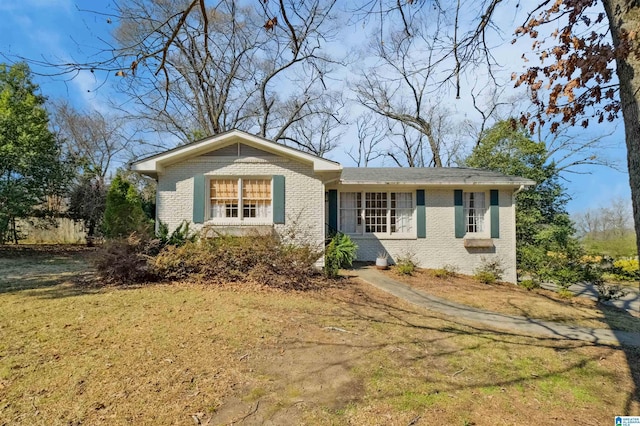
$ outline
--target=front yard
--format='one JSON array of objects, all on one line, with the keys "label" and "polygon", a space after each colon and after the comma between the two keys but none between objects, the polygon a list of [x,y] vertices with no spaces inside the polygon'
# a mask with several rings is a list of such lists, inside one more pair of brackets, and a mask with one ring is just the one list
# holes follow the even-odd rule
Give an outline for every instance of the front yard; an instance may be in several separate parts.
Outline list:
[{"label": "front yard", "polygon": [[630,313],[614,307],[599,304],[595,301],[583,297],[563,298],[556,292],[543,289],[528,290],[508,283],[483,284],[468,276],[461,275],[445,278],[435,277],[435,271],[418,269],[412,276],[400,275],[392,269],[384,272],[389,276],[433,295],[466,305],[495,312],[594,328],[613,329],[640,333],[640,316],[637,312]]},{"label": "front yard", "polygon": [[[344,279],[339,286],[311,292],[287,292],[250,285],[212,286],[181,283],[117,288],[87,286],[91,271],[82,252],[0,252],[0,424],[110,424],[264,424],[428,425],[567,424],[578,420],[585,424],[610,424],[616,415],[640,415],[640,354],[635,350],[576,342],[526,337],[467,325],[402,302],[356,280]],[[580,320],[596,321],[578,305],[554,314],[560,319],[583,315]],[[527,309],[524,301],[511,303],[520,310]]]}]

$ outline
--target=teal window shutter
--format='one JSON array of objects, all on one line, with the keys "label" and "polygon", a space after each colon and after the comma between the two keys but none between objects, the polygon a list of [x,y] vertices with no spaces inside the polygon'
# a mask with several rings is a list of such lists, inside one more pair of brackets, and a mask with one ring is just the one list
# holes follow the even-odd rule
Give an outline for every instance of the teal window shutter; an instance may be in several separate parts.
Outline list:
[{"label": "teal window shutter", "polygon": [[272,177],[273,181],[273,222],[276,224],[285,224],[285,176],[279,175],[275,175]]},{"label": "teal window shutter", "polygon": [[425,197],[425,189],[420,189],[416,191],[416,212],[417,234],[417,238],[426,238],[426,220]]},{"label": "teal window shutter", "polygon": [[193,222],[199,224],[204,223],[205,209],[205,176],[201,174],[199,175],[195,175],[193,179],[194,183],[193,194]]},{"label": "teal window shutter", "polygon": [[455,238],[463,238],[465,234],[464,214],[463,203],[463,190],[454,190],[455,228]]},{"label": "teal window shutter", "polygon": [[491,238],[499,238],[500,234],[499,225],[499,190],[490,190],[490,212],[491,234]]},{"label": "teal window shutter", "polygon": [[333,234],[333,233],[337,232],[338,228],[338,190],[328,190],[328,198],[329,216],[328,218],[329,232]]}]

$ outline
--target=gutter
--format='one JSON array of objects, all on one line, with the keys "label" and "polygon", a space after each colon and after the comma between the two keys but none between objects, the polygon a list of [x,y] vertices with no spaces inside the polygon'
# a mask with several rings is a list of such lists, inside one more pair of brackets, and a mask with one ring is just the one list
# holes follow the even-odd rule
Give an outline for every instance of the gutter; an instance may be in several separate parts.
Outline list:
[{"label": "gutter", "polygon": [[[514,186],[512,182],[498,181],[476,182],[467,182],[461,181],[457,182],[445,181],[431,181],[427,182],[421,181],[345,181],[341,179],[339,184],[346,185],[379,186],[387,185],[408,186],[442,187],[473,186]],[[526,188],[527,184],[520,184],[520,186],[516,193],[521,191]]]}]

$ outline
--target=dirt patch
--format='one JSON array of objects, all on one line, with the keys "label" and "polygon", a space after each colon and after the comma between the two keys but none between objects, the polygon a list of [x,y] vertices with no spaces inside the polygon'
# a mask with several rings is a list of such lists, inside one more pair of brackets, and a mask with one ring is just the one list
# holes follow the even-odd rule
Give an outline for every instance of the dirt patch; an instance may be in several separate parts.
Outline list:
[{"label": "dirt patch", "polygon": [[[353,359],[363,355],[357,350],[344,350],[345,342],[341,339],[328,338],[324,341],[313,340],[318,334],[323,335],[321,330],[304,332],[298,329],[296,338],[288,343],[284,341],[280,348],[268,349],[252,355],[247,353],[245,371],[258,378],[243,387],[239,395],[223,400],[222,405],[212,418],[218,424],[232,424],[242,419],[244,424],[288,424],[293,419],[303,419],[306,413],[317,410],[340,411],[364,397],[364,387],[361,379],[353,374]],[[350,344],[355,343],[350,339]]]},{"label": "dirt patch", "polygon": [[509,283],[482,284],[472,277],[459,274],[455,277],[437,278],[431,270],[418,269],[413,276],[401,275],[392,269],[383,272],[394,278],[436,296],[459,303],[478,308],[496,312],[595,328],[615,329],[640,333],[640,318],[618,308],[602,305],[588,298],[576,297],[569,299],[562,298],[555,292],[543,289],[527,290]]}]

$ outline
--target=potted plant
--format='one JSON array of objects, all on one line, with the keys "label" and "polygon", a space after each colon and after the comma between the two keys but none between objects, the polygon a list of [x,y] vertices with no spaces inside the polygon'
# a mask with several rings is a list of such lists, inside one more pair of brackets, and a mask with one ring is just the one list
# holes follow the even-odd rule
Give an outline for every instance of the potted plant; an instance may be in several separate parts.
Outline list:
[{"label": "potted plant", "polygon": [[379,269],[384,270],[388,269],[388,254],[384,251],[378,253],[376,260],[376,268]]}]

